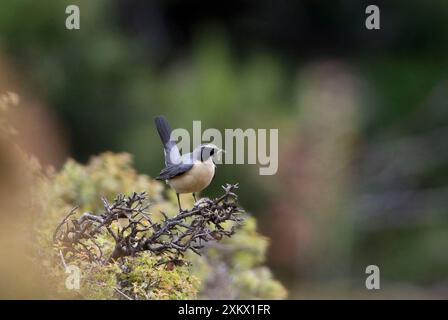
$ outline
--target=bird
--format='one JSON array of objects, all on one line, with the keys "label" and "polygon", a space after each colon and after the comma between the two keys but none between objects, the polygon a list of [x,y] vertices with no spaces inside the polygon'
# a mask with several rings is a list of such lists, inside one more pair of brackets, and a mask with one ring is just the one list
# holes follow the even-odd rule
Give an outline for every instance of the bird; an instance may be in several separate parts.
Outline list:
[{"label": "bird", "polygon": [[165,181],[175,190],[180,211],[183,211],[181,205],[179,195],[186,193],[191,193],[196,203],[196,193],[201,191],[209,185],[215,176],[216,172],[216,166],[213,160],[213,156],[225,151],[210,143],[198,145],[191,153],[181,155],[179,150],[175,141],[171,139],[171,128],[164,116],[155,116],[155,122],[156,128],[162,142],[164,150],[165,166],[155,179]]}]

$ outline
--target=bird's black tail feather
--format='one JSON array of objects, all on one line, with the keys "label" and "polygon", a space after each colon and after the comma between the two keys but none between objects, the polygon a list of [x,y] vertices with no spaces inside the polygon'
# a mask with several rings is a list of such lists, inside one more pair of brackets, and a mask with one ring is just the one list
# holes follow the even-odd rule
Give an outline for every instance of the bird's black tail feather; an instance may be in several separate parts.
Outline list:
[{"label": "bird's black tail feather", "polygon": [[179,162],[181,157],[175,141],[171,140],[171,136],[172,130],[167,121],[163,116],[156,116],[155,119],[155,124],[159,135],[162,141],[164,147],[165,163],[167,166]]},{"label": "bird's black tail feather", "polygon": [[164,116],[156,116],[155,119],[155,124],[159,135],[161,139],[164,146],[166,146],[170,140],[170,137],[172,130]]}]

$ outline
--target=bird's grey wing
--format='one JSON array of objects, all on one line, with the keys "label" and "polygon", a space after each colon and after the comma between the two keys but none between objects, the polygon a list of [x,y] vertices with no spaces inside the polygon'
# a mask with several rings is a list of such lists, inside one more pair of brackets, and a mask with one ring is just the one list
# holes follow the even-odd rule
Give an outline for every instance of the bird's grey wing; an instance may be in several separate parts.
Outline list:
[{"label": "bird's grey wing", "polygon": [[193,167],[193,163],[183,163],[179,164],[169,165],[160,172],[159,176],[156,177],[157,180],[168,180],[180,175],[181,175],[188,171]]},{"label": "bird's grey wing", "polygon": [[171,134],[172,130],[167,121],[163,116],[155,116],[155,122],[158,133],[162,141],[164,147],[165,163],[166,166],[177,164],[181,162],[181,158],[179,150],[175,141],[171,139]]}]

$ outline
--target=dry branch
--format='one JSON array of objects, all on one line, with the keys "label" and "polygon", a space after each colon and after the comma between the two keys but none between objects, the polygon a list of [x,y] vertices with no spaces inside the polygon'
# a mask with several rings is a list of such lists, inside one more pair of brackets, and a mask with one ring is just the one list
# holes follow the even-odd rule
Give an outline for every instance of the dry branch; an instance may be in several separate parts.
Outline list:
[{"label": "dry branch", "polygon": [[[126,256],[133,256],[146,250],[158,256],[167,254],[175,261],[189,249],[199,255],[204,242],[220,240],[224,236],[230,237],[235,231],[235,225],[241,224],[244,211],[237,206],[237,196],[234,192],[239,185],[223,185],[224,194],[220,197],[213,200],[204,198],[197,202],[191,210],[183,211],[171,218],[161,211],[163,218],[161,222],[154,222],[147,210],[150,206],[145,193],[134,193],[128,197],[120,194],[111,204],[103,197],[104,211],[98,215],[86,212],[76,219],[74,209],[63,219],[54,232],[54,244],[64,261],[70,261],[70,259],[82,257],[92,262],[104,264]],[[103,248],[97,238],[107,232],[114,241],[114,249],[106,258],[103,254]],[[119,227],[118,219],[126,219],[127,223],[126,227]],[[229,221],[233,221],[232,226],[227,229],[222,225]]]}]

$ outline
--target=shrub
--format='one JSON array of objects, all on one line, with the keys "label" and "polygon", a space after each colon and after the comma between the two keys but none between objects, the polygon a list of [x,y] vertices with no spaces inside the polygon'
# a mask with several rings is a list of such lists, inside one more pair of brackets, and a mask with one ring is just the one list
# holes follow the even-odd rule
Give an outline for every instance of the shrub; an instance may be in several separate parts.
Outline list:
[{"label": "shrub", "polygon": [[[130,197],[135,193],[143,192],[150,205],[147,209],[154,222],[160,223],[177,215],[178,211],[173,191],[165,189],[162,183],[145,175],[139,174],[133,169],[131,156],[127,154],[115,154],[108,152],[92,158],[85,166],[69,159],[59,172],[37,168],[34,172],[35,182],[33,200],[39,218],[35,222],[37,254],[36,259],[54,289],[54,297],[97,299],[152,299],[239,298],[249,299],[258,298],[277,299],[286,297],[286,291],[280,283],[273,279],[268,267],[263,266],[268,240],[257,232],[255,218],[248,216],[240,227],[232,219],[220,222],[218,226],[230,234],[231,227],[236,227],[236,232],[229,238],[225,232],[219,235],[213,234],[217,229],[211,231],[209,237],[219,241],[204,242],[199,255],[194,251],[200,250],[168,251],[163,255],[150,251],[143,251],[101,263],[80,253],[69,255],[53,242],[54,231],[72,209],[77,206],[77,213],[89,212],[98,216],[105,212],[102,198],[111,201],[120,193]],[[64,263],[74,264],[80,268],[81,274],[80,290],[68,290],[65,285],[67,275],[63,266]],[[114,240],[110,233],[104,232],[94,239],[106,253],[114,248]],[[69,227],[68,221],[64,227],[66,232]],[[110,227],[119,228],[118,223]],[[194,204],[189,200],[190,207]]]}]

